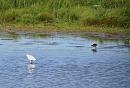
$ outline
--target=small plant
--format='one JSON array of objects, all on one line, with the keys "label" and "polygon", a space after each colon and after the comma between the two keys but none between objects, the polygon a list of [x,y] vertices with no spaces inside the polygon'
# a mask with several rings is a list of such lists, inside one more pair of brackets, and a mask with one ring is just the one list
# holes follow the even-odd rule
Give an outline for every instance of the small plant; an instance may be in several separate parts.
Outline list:
[{"label": "small plant", "polygon": [[128,38],[128,39],[123,42],[127,45],[130,45],[130,38]]},{"label": "small plant", "polygon": [[98,22],[98,20],[93,18],[84,18],[86,19],[81,19],[81,25],[87,26],[88,25],[96,25]]},{"label": "small plant", "polygon": [[54,16],[51,14],[47,12],[43,13],[38,14],[38,16],[37,17],[40,22],[52,23],[54,20]]}]

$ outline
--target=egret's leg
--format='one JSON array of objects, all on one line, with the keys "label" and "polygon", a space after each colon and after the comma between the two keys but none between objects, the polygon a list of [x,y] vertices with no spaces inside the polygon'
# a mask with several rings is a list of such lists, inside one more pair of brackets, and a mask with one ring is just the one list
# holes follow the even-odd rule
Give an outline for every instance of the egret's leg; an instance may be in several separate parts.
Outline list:
[{"label": "egret's leg", "polygon": [[32,64],[32,60],[30,60],[30,64]]}]

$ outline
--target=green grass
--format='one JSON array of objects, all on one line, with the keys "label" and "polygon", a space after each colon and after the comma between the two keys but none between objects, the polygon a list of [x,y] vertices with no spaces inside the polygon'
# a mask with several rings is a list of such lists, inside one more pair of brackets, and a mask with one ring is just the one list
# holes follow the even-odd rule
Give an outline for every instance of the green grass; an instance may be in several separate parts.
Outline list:
[{"label": "green grass", "polygon": [[108,27],[112,27],[110,28],[116,27],[120,27],[123,29],[127,28],[126,29],[130,28],[130,1],[128,0],[5,0],[0,0],[0,24],[3,25],[7,24],[22,25],[36,25],[41,24],[45,26],[46,25],[57,26],[62,26],[63,28],[67,26],[69,27],[74,26],[76,26],[72,28],[77,28],[81,27],[82,28],[87,28],[85,27],[90,26]]}]

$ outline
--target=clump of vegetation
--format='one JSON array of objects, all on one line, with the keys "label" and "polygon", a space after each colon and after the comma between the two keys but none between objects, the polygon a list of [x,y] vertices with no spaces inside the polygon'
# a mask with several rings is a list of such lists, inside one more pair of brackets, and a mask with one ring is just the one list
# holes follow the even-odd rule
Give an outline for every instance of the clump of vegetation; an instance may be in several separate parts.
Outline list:
[{"label": "clump of vegetation", "polygon": [[126,40],[123,42],[127,45],[130,45],[130,38]]},{"label": "clump of vegetation", "polygon": [[18,16],[19,18],[19,16],[15,11],[11,10],[7,11],[5,13],[1,14],[0,21],[1,22],[5,22],[9,23],[10,22],[14,22],[15,21]]},{"label": "clump of vegetation", "polygon": [[89,25],[103,26],[115,27],[119,27],[128,28],[130,27],[130,18],[126,18],[114,17],[106,17],[108,18],[96,19],[90,18],[82,20],[82,25],[86,25],[84,26]]},{"label": "clump of vegetation", "polygon": [[37,23],[36,18],[36,17],[31,14],[25,14],[16,19],[16,22],[20,23],[31,24]]},{"label": "clump of vegetation", "polygon": [[51,14],[47,12],[43,13],[38,14],[37,18],[40,22],[51,23],[53,22],[54,18],[55,17]]}]

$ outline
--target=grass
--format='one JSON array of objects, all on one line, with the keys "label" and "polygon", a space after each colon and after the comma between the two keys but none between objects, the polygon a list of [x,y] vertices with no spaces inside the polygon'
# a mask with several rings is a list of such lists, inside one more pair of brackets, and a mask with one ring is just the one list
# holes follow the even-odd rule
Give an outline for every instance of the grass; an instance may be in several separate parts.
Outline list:
[{"label": "grass", "polygon": [[13,27],[17,27],[21,26],[22,28],[28,26],[28,25],[33,27],[34,28],[38,27],[40,28],[44,28],[49,26],[56,29],[66,29],[69,31],[75,30],[79,31],[84,30],[98,32],[111,32],[109,33],[116,32],[125,32],[128,30],[129,32],[130,24],[130,1],[128,0],[5,0],[0,0],[1,5],[0,8],[0,25],[6,26],[9,25]]},{"label": "grass", "polygon": [[112,34],[119,34],[126,33],[130,33],[130,29],[126,29],[118,27],[110,28],[112,27],[107,27],[91,26],[79,26],[75,24],[67,23],[56,24],[50,25],[49,24],[45,25],[42,23],[40,24],[10,24],[0,25],[1,31],[14,32],[39,32],[37,33],[44,32],[50,33],[55,32],[61,32],[72,33],[76,33],[80,32],[78,33],[87,32],[101,33]]}]

